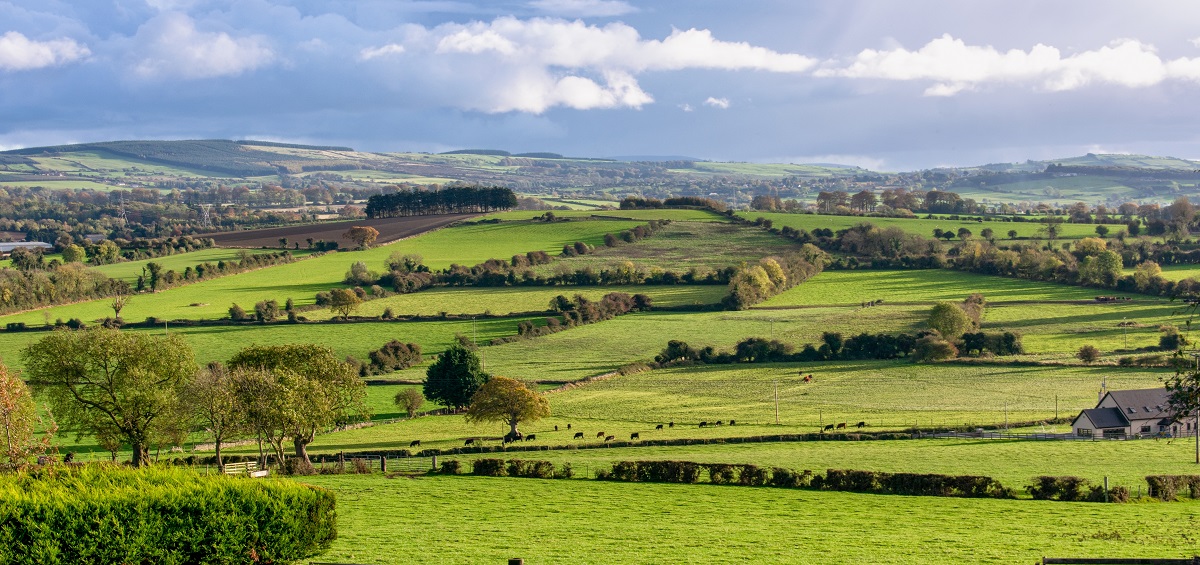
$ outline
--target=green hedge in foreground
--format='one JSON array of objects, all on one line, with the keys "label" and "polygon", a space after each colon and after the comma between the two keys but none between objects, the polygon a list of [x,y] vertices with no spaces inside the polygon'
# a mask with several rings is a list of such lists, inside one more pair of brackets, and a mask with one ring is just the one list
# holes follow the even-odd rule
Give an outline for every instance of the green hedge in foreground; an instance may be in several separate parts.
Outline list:
[{"label": "green hedge in foreground", "polygon": [[209,564],[288,563],[326,551],[336,536],[335,496],[327,490],[283,480],[207,476],[180,469],[155,469],[133,470],[107,466],[89,466],[78,468],[63,467],[0,476],[0,565],[32,563],[47,564]]}]

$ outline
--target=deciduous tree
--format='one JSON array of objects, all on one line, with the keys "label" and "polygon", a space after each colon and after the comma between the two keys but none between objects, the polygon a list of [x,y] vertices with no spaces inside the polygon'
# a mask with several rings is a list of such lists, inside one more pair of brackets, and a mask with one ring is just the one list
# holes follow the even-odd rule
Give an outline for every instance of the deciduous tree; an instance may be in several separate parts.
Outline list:
[{"label": "deciduous tree", "polygon": [[192,412],[197,421],[214,440],[216,462],[219,467],[222,463],[222,443],[233,438],[244,429],[245,420],[237,405],[234,384],[236,378],[221,363],[213,362],[201,371],[183,390],[185,404]]},{"label": "deciduous tree", "polygon": [[181,392],[194,376],[197,369],[192,349],[176,334],[167,336],[127,333],[104,328],[85,330],[58,330],[24,349],[25,364],[34,388],[46,396],[53,411],[69,429],[74,429],[79,437],[89,435],[128,443],[133,450],[133,465],[140,466],[146,462],[148,448],[159,435],[174,433],[180,408]]},{"label": "deciduous tree", "polygon": [[423,387],[425,397],[456,409],[467,406],[475,392],[488,380],[488,376],[482,369],[480,360],[474,351],[459,343],[455,343],[448,347],[427,370],[427,378]]},{"label": "deciduous tree", "polygon": [[376,240],[379,234],[378,230],[369,226],[353,226],[348,231],[343,234],[343,237],[355,243],[359,249],[365,249],[370,247]]},{"label": "deciduous tree", "polygon": [[29,389],[16,372],[11,371],[6,367],[0,364],[0,424],[3,434],[3,452],[0,452],[0,467],[18,468],[24,466],[31,457],[38,456],[52,449],[51,440],[57,427],[51,424],[46,434],[42,439],[35,438],[35,429],[40,422],[34,400]]},{"label": "deciduous tree", "polygon": [[928,326],[937,331],[947,339],[955,339],[973,327],[972,320],[958,305],[947,302],[940,302],[931,309],[927,322]]},{"label": "deciduous tree", "polygon": [[410,387],[398,391],[394,398],[394,402],[397,407],[404,409],[409,418],[414,418],[417,412],[425,402],[425,398],[421,391],[415,388]]},{"label": "deciduous tree", "polygon": [[545,397],[531,390],[522,382],[502,376],[496,376],[489,379],[472,397],[465,416],[468,422],[476,423],[498,421],[510,425],[510,434],[517,435],[519,423],[533,421],[550,416],[550,406]]},{"label": "deciduous tree", "polygon": [[358,308],[362,301],[355,292],[349,289],[338,288],[330,290],[330,310],[345,319]]}]

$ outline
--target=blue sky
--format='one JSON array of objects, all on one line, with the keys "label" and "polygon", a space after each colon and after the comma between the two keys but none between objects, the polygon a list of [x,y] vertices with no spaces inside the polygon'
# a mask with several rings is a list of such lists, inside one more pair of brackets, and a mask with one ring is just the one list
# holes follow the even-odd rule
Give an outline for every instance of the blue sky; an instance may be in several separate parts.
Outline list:
[{"label": "blue sky", "polygon": [[717,160],[846,163],[891,170],[1063,157],[1090,152],[1129,152],[1199,158],[1200,3],[1192,1],[1117,2],[1103,1],[733,1],[539,0],[510,1],[188,0],[0,0],[0,148],[119,139],[248,138],[345,145],[368,151],[441,151],[468,147],[557,152],[574,156],[681,155]]}]

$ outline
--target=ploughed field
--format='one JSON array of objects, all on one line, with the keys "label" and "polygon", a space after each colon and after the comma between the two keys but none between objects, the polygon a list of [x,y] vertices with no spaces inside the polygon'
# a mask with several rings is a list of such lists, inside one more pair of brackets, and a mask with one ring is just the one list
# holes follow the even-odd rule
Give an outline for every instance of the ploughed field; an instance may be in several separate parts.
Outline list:
[{"label": "ploughed field", "polygon": [[344,238],[343,234],[353,226],[364,226],[374,228],[380,232],[376,242],[381,244],[413,236],[473,217],[476,214],[447,214],[445,215],[428,215],[392,218],[366,219],[239,231],[208,234],[219,246],[252,248],[263,247],[280,247],[280,238],[287,238],[289,247],[296,243],[303,247],[307,246],[306,239],[310,238],[316,241],[337,241],[341,247],[351,247],[355,245],[351,240]]}]

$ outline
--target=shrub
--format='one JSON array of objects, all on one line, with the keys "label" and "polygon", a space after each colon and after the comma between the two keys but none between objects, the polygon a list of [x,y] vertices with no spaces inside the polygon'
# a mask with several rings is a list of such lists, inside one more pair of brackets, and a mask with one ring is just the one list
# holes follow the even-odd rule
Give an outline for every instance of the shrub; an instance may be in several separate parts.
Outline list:
[{"label": "shrub", "polygon": [[768,470],[754,465],[742,465],[739,470],[738,479],[738,484],[745,486],[763,486],[768,484],[770,476]]},{"label": "shrub", "polygon": [[245,310],[237,304],[233,304],[228,310],[229,314],[231,320],[236,321],[241,321],[247,319],[247,314]]},{"label": "shrub", "polygon": [[303,458],[293,457],[285,461],[283,467],[284,474],[289,475],[307,476],[318,473],[311,463]]},{"label": "shrub", "polygon": [[550,461],[526,461],[517,459],[509,460],[506,468],[508,476],[531,478],[535,478],[550,479],[555,478],[555,467]]},{"label": "shrub", "polygon": [[9,562],[55,564],[110,562],[137,563],[245,563],[251,555],[260,563],[294,562],[326,551],[336,537],[335,498],[330,491],[287,481],[255,481],[218,475],[204,476],[182,469],[155,469],[129,470],[101,465],[76,468],[57,468],[0,476],[0,544]]},{"label": "shrub", "polygon": [[458,460],[446,460],[441,463],[439,471],[441,474],[454,475],[460,474],[462,470],[462,463]]},{"label": "shrub", "polygon": [[487,458],[474,461],[472,474],[479,476],[502,477],[507,475],[507,467],[503,459],[490,459]]},{"label": "shrub", "polygon": [[355,474],[370,474],[372,471],[369,461],[367,459],[359,458],[354,458],[352,461]]},{"label": "shrub", "polygon": [[1087,479],[1071,476],[1057,477],[1049,476],[1034,477],[1034,484],[1025,488],[1035,500],[1081,501],[1087,499],[1084,490],[1088,483]]},{"label": "shrub", "polygon": [[735,466],[726,464],[710,464],[705,466],[709,469],[710,483],[721,485],[735,483],[736,478]]},{"label": "shrub", "polygon": [[1186,489],[1192,498],[1195,498],[1200,487],[1200,475],[1152,475],[1146,477],[1149,489],[1149,495],[1165,501],[1175,500],[1180,492]]},{"label": "shrub", "polygon": [[790,469],[776,467],[772,471],[769,485],[784,488],[804,488],[810,486],[813,478],[812,472],[808,470],[798,473]]}]

